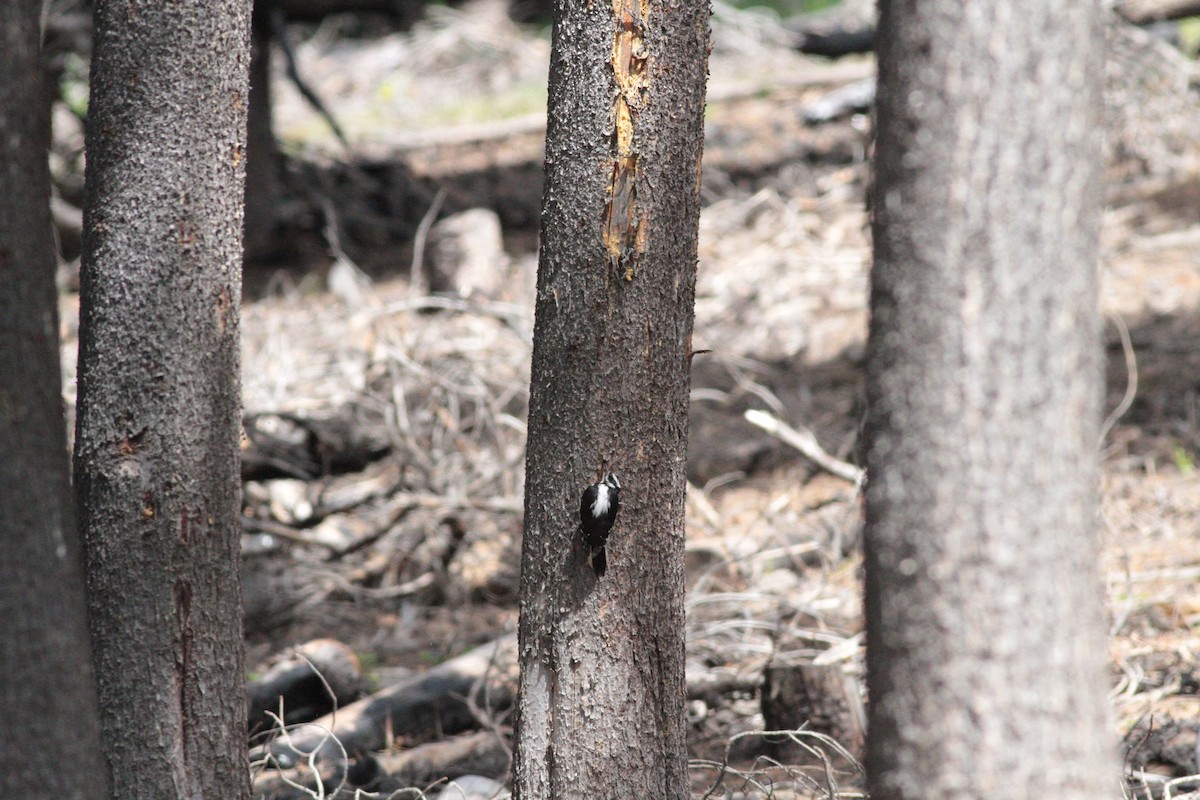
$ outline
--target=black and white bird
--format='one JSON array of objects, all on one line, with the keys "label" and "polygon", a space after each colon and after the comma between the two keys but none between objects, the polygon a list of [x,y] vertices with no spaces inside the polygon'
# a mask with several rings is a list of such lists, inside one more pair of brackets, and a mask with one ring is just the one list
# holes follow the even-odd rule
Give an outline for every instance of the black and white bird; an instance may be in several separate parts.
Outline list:
[{"label": "black and white bird", "polygon": [[583,535],[588,549],[588,562],[597,577],[603,577],[607,566],[605,546],[619,509],[620,481],[612,471],[605,469],[603,477],[600,481],[587,487],[581,497],[580,515]]}]

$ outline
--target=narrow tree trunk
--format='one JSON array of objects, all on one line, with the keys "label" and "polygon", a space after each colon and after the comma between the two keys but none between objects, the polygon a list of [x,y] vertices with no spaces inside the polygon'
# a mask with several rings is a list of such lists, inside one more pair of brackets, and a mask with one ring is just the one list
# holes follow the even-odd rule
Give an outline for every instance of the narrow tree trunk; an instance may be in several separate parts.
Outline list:
[{"label": "narrow tree trunk", "polygon": [[1099,798],[1119,791],[1105,702],[1105,651],[1097,560],[1097,445],[1101,371],[1096,276],[1100,203],[1102,16],[1094,2],[1038,0],[978,4],[947,0],[892,0],[882,3],[871,331],[870,335],[866,585],[870,711],[868,766],[872,798]]},{"label": "narrow tree trunk", "polygon": [[[515,777],[517,795],[523,798],[681,798],[688,795],[684,733],[683,534],[684,469],[708,25],[708,5],[621,1],[616,3],[557,3],[551,69],[541,256],[539,266],[530,406],[520,632],[521,663]],[[598,580],[588,566],[579,523],[579,498],[604,459],[623,483],[620,514],[608,540],[608,574]]]},{"label": "narrow tree trunk", "polygon": [[0,5],[0,211],[0,417],[0,633],[0,707],[5,711],[0,731],[0,798],[101,798],[105,796],[97,701],[86,623],[81,556],[70,486],[59,360],[57,302],[47,154],[50,136],[49,102],[43,91],[39,49],[41,0],[11,0]]},{"label": "narrow tree trunk", "polygon": [[277,211],[282,195],[280,180],[280,156],[272,127],[271,54],[272,47],[267,17],[268,11],[264,8],[255,14],[252,29],[252,46],[250,68],[250,89],[247,128],[247,156],[245,202],[245,254],[248,262],[269,256],[275,247],[273,240],[276,231]]},{"label": "narrow tree trunk", "polygon": [[103,0],[97,3],[87,143],[87,198],[82,276],[76,474],[86,558],[90,617],[112,796],[123,798],[235,798],[248,796],[239,583],[238,328],[250,4],[233,0],[185,0],[167,4],[142,0]]}]

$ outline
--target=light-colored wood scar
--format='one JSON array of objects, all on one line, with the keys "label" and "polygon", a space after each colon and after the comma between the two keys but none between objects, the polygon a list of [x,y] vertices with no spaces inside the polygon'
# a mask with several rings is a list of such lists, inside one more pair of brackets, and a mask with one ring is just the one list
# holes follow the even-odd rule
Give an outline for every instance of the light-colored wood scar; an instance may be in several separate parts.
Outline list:
[{"label": "light-colored wood scar", "polygon": [[639,113],[645,108],[649,94],[648,48],[644,37],[650,9],[649,0],[613,0],[614,18],[617,22],[611,58],[616,87],[613,105],[612,172],[608,190],[603,231],[604,244],[613,265],[623,264],[625,280],[632,280],[637,255],[645,251],[648,226],[648,214],[638,203],[638,192],[641,181],[636,133]]}]

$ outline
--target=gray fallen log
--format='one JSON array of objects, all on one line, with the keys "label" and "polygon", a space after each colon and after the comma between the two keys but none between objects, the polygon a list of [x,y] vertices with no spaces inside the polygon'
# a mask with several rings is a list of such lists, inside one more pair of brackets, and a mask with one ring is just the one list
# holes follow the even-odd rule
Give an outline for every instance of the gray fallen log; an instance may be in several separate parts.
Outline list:
[{"label": "gray fallen log", "polygon": [[296,728],[251,752],[251,761],[265,760],[282,768],[291,768],[315,754],[315,760],[344,763],[347,758],[383,750],[393,739],[420,742],[480,728],[482,715],[500,713],[512,704],[516,685],[516,634],[510,634],[443,663],[433,669],[400,682],[310,723]]},{"label": "gray fallen log", "polygon": [[[429,671],[408,678],[312,722],[297,726],[250,751],[251,762],[264,762],[272,769],[288,771],[300,766],[302,774],[312,774],[307,762],[317,765],[327,785],[340,781],[346,770],[369,769],[365,756],[385,750],[393,741],[419,743],[491,726],[511,706],[517,690],[517,634],[509,634],[447,661]],[[733,678],[719,670],[693,670],[687,676],[689,698],[717,704],[722,694],[755,690],[762,676],[756,674]],[[484,769],[474,768],[476,773],[487,774]]]},{"label": "gray fallen log", "polygon": [[268,714],[281,715],[286,724],[306,722],[316,719],[340,706],[345,706],[355,700],[362,689],[363,677],[357,655],[346,645],[333,639],[318,639],[298,646],[275,663],[258,678],[247,684],[248,724],[252,732],[270,728],[273,722]]},{"label": "gray fallen log", "polygon": [[329,762],[310,766],[306,763],[281,771],[260,773],[254,780],[253,797],[257,800],[309,800],[320,791],[329,800],[354,797],[356,790],[386,796],[409,788],[424,789],[439,782],[459,780],[473,775],[501,781],[507,774],[512,759],[509,747],[499,734],[483,731],[394,752],[362,757],[346,767]]}]

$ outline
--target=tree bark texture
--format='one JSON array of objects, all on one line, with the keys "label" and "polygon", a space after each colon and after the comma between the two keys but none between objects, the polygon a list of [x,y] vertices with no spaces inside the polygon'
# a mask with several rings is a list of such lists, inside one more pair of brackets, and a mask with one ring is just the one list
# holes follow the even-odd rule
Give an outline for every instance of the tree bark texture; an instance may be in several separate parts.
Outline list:
[{"label": "tree bark texture", "polygon": [[239,567],[239,300],[250,8],[237,0],[186,0],[166,4],[145,0],[101,0],[96,5],[87,148],[85,240],[81,279],[79,387],[75,465],[104,741],[113,798],[235,798],[248,796]]},{"label": "tree bark texture", "polygon": [[[546,167],[531,383],[520,629],[521,666],[515,780],[520,798],[681,798],[688,795],[684,725],[683,505],[703,115],[709,24],[708,3],[619,0],[614,3],[556,3],[550,76]],[[579,522],[579,498],[606,459],[622,480],[621,510],[608,542],[608,572],[599,581],[588,567]]]},{"label": "tree bark texture", "polygon": [[949,0],[891,0],[881,5],[877,161],[873,194],[875,258],[870,329],[866,581],[870,717],[867,767],[872,798],[1096,798],[1117,793],[1117,774],[1106,709],[1105,650],[1097,559],[1097,460],[1101,365],[1096,268],[1101,203],[1102,17],[1093,1],[1036,0],[979,5]]},{"label": "tree bark texture", "polygon": [[0,797],[98,799],[105,796],[97,699],[87,629],[80,547],[70,486],[59,355],[57,299],[47,154],[50,138],[49,101],[44,92],[39,54],[41,1],[15,0],[0,5],[0,209],[0,401],[0,599],[0,702],[5,722],[0,728]]}]

